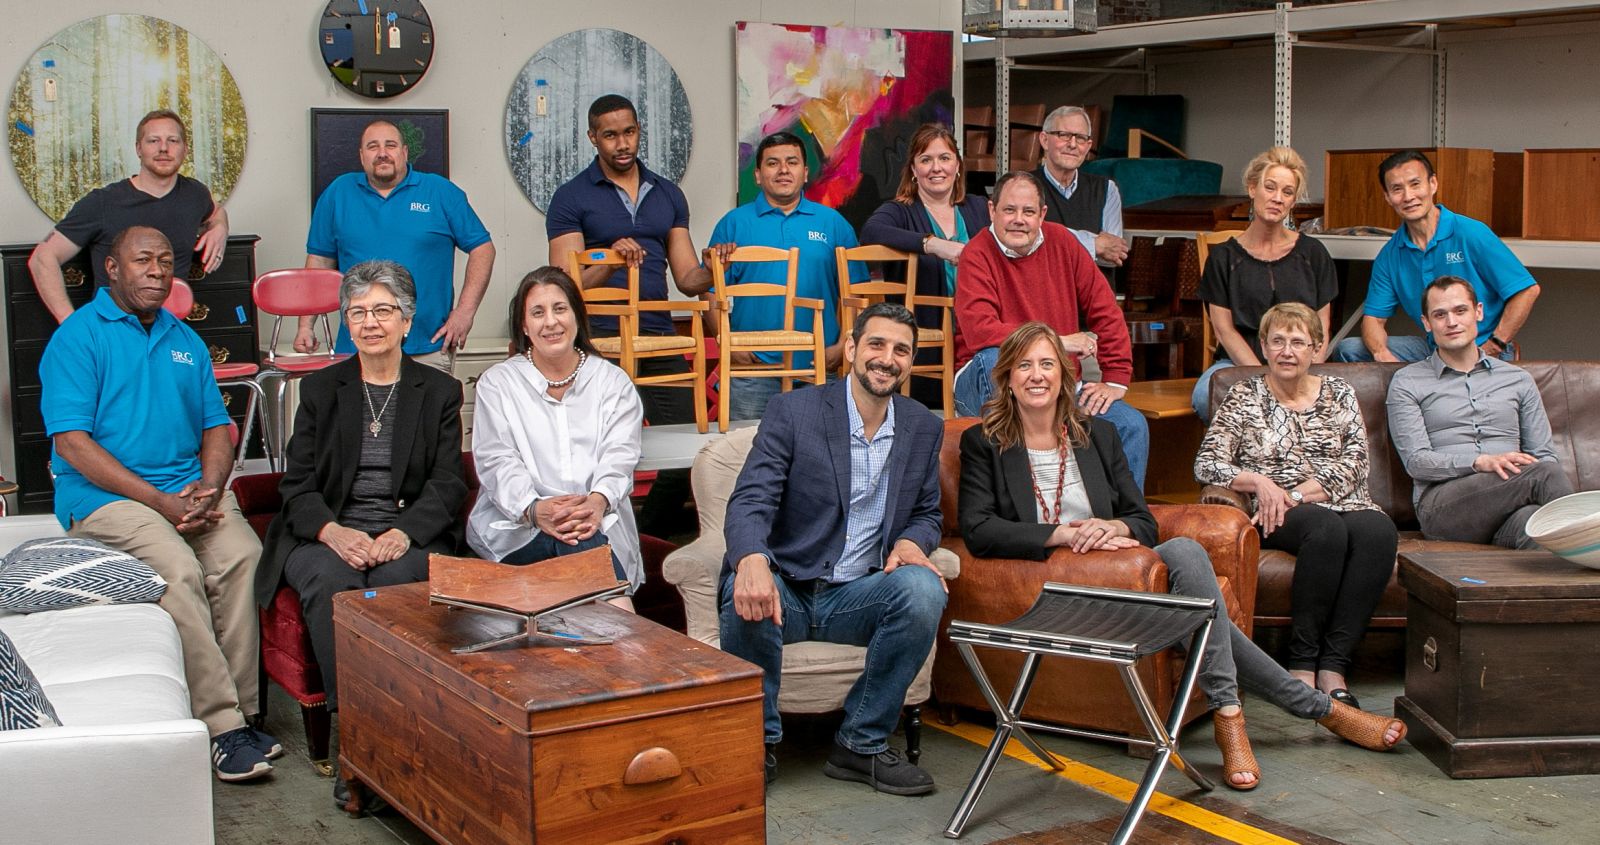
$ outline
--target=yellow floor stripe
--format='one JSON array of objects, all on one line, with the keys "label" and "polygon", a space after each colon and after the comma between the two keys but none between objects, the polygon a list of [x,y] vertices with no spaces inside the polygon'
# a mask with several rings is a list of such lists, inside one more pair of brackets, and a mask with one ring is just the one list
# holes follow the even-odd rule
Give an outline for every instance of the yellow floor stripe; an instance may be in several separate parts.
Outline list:
[{"label": "yellow floor stripe", "polygon": [[[1241,845],[1297,845],[1293,841],[1164,794],[1158,790],[1150,801],[1148,809],[1213,835]],[[1131,800],[1137,788],[1137,783],[1073,760],[1051,749],[1065,767],[1059,776],[1119,799],[1125,803]],[[964,722],[947,727],[931,721],[926,724],[986,748],[994,736],[992,730]],[[1015,739],[1010,739],[1005,749],[1006,756],[1031,764],[1046,771],[1053,770],[1037,758]],[[1169,765],[1167,772],[1184,778]]]}]

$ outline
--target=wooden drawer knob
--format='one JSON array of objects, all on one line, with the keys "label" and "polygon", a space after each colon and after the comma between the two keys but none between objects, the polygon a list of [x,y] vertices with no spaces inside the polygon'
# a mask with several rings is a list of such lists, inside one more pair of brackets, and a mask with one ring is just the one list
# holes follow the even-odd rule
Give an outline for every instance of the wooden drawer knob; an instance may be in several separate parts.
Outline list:
[{"label": "wooden drawer knob", "polygon": [[623,781],[625,785],[641,785],[666,781],[676,777],[682,773],[682,768],[675,754],[669,750],[661,747],[653,747],[638,753],[628,765]]}]

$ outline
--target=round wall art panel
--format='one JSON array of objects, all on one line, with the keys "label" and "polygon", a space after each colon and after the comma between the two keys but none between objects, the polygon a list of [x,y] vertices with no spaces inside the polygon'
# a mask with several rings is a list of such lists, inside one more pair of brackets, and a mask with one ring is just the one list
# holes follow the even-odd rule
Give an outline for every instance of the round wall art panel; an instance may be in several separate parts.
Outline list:
[{"label": "round wall art panel", "polygon": [[642,132],[639,158],[649,169],[677,183],[687,168],[694,136],[687,94],[668,61],[649,44],[630,34],[610,29],[597,28],[573,31],[551,41],[534,54],[515,80],[505,109],[505,141],[508,160],[515,179],[528,199],[543,213],[556,189],[580,173],[594,158],[594,149],[587,138],[587,110],[592,101],[604,94],[619,94],[634,102]]},{"label": "round wall art panel", "polygon": [[25,63],[12,91],[7,118],[10,154],[20,180],[39,208],[53,220],[60,220],[78,198],[91,190],[139,172],[134,140],[139,120],[152,109],[170,109],[178,113],[188,126],[189,154],[180,172],[207,184],[218,204],[224,202],[237,182],[244,161],[248,134],[245,112],[236,82],[215,52],[178,25],[155,17],[117,14],[91,18],[69,26],[46,41]]},{"label": "round wall art panel", "polygon": [[376,98],[392,97],[411,89],[428,70],[433,56],[435,33],[428,13],[419,0],[331,0],[326,5],[317,37],[321,56],[331,74],[344,87],[361,96]]}]

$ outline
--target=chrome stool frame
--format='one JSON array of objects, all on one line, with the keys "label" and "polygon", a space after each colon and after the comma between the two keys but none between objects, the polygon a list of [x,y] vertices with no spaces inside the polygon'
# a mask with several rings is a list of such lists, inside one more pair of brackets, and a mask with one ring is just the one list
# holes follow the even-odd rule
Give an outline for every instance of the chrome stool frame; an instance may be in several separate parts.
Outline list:
[{"label": "chrome stool frame", "polygon": [[[1039,731],[1153,747],[1153,756],[1111,842],[1120,845],[1130,839],[1169,760],[1205,792],[1215,785],[1180,756],[1177,737],[1190,696],[1193,691],[1217,611],[1213,600],[1047,582],[1032,608],[1016,619],[999,626],[953,620],[947,630],[996,718],[995,734],[944,832],[948,838],[960,837],[1007,743],[1013,735],[1037,757],[1058,772],[1065,767],[1028,732]],[[1020,717],[1042,656],[1058,656],[1115,664],[1151,738],[1147,739],[1033,721]],[[1187,640],[1188,656],[1169,716],[1163,723],[1135,670],[1138,660]],[[1024,652],[1023,666],[1009,701],[1002,702],[973,649],[975,645]]]}]

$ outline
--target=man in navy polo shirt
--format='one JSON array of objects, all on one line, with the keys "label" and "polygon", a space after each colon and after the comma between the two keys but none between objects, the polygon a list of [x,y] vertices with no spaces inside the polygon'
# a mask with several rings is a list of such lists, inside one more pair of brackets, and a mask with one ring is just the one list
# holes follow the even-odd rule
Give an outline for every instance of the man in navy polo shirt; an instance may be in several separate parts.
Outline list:
[{"label": "man in navy polo shirt", "polygon": [[193,716],[205,722],[212,739],[212,766],[224,781],[248,780],[272,771],[268,758],[282,753],[281,744],[245,724],[258,701],[258,630],[252,586],[261,545],[225,486],[233,461],[228,418],[214,377],[206,344],[191,329],[161,308],[172,286],[173,248],[160,230],[136,225],[116,236],[105,264],[110,285],[65,320],[51,338],[40,365],[43,417],[54,446],[55,514],[70,536],[95,540],[132,555],[155,569],[168,583],[160,605],[170,614],[180,635]]},{"label": "man in navy polo shirt", "polygon": [[[362,134],[360,156],[363,172],[343,174],[328,185],[316,203],[307,240],[307,267],[345,270],[366,260],[383,259],[395,261],[408,269],[416,282],[417,307],[412,330],[402,345],[405,354],[451,374],[456,350],[464,345],[490,280],[496,250],[489,234],[469,204],[464,192],[444,177],[408,168],[409,152],[396,125],[382,119],[369,124]],[[302,318],[293,346],[299,353],[316,350],[311,318]],[[458,248],[468,255],[460,300],[453,305],[454,252]],[[355,351],[342,321],[335,350],[350,355]]]},{"label": "man in navy polo shirt", "polygon": [[[548,205],[546,221],[550,265],[566,269],[575,250],[613,249],[633,267],[638,267],[641,300],[668,300],[667,273],[669,269],[680,293],[696,297],[711,289],[711,273],[699,264],[689,229],[689,209],[682,191],[671,181],[649,170],[638,157],[641,135],[635,107],[627,98],[609,93],[596,99],[588,109],[588,137],[597,154],[589,167],[557,190]],[[688,470],[669,470],[660,472],[642,508],[640,531],[663,536],[678,530],[677,520],[689,495]],[[660,386],[639,388],[647,422],[658,425],[694,422],[691,391]],[[641,377],[690,372],[690,363],[681,356],[639,358],[636,366]],[[627,288],[627,270],[598,266],[586,268],[578,282],[585,288],[600,286]],[[641,334],[667,336],[676,334],[670,313],[651,311],[640,314],[638,329]],[[616,317],[590,316],[591,335],[605,338],[618,334]]]},{"label": "man in navy polo shirt", "polygon": [[[823,326],[827,372],[836,372],[843,355],[839,328],[836,247],[852,248],[858,245],[855,229],[836,211],[805,198],[802,193],[808,177],[803,141],[789,132],[778,132],[763,138],[756,149],[754,179],[762,195],[724,215],[713,230],[710,247],[724,260],[738,246],[798,247],[800,251],[796,296],[823,300],[825,308],[819,320]],[[760,419],[768,400],[782,390],[781,378],[741,378],[731,380],[730,417],[737,420]],[[730,320],[734,331],[759,331],[783,329],[783,298],[774,296],[737,300]],[[734,266],[729,277],[730,284],[749,282],[784,284],[786,268],[780,262]],[[805,331],[811,311],[797,308],[795,329]],[[811,353],[793,353],[795,368],[811,367]],[[864,265],[851,263],[852,281],[866,280],[867,275]],[[782,353],[755,353],[756,358],[767,363],[779,363]],[[723,353],[739,356],[751,353]]]},{"label": "man in navy polo shirt", "polygon": [[1427,284],[1445,275],[1463,278],[1471,283],[1484,309],[1475,340],[1486,356],[1510,360],[1514,357],[1512,341],[1525,323],[1541,288],[1501,240],[1484,223],[1452,212],[1435,202],[1438,182],[1431,162],[1420,151],[1406,150],[1387,157],[1378,167],[1387,200],[1404,222],[1374,259],[1359,339],[1349,337],[1339,344],[1330,360],[1355,361],[1420,361],[1431,354],[1431,340],[1426,336],[1388,336],[1386,322],[1398,307],[1422,327],[1422,299]]}]

